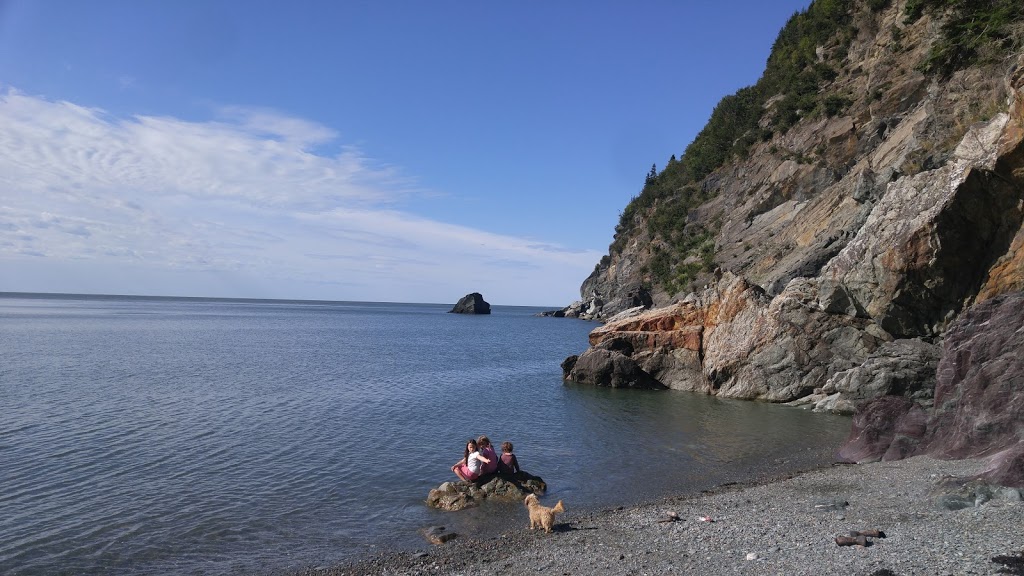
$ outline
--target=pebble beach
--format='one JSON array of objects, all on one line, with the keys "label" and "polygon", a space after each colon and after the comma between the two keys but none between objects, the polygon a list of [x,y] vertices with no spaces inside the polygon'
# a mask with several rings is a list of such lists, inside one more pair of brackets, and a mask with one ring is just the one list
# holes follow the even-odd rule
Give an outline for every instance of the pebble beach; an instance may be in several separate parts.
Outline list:
[{"label": "pebble beach", "polygon": [[[694,495],[677,496],[637,506],[575,514],[571,502],[565,502],[567,512],[557,517],[554,532],[529,531],[527,511],[523,509],[521,525],[485,539],[461,534],[441,546],[425,542],[422,549],[379,553],[338,567],[310,567],[296,574],[324,576],[359,575],[561,575],[594,574],[649,575],[672,574],[730,575],[805,574],[894,575],[1024,574],[1024,508],[1020,490],[993,488],[968,481],[985,468],[984,460],[943,461],[924,456],[905,460],[855,465],[843,464],[745,484],[726,485]],[[877,530],[881,534],[860,539],[863,544],[838,545],[836,539],[861,531],[871,534]]]}]

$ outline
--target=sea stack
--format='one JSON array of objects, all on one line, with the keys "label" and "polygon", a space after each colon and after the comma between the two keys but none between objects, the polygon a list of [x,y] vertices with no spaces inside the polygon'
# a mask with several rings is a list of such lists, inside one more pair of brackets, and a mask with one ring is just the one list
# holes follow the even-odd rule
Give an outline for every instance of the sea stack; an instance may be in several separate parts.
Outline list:
[{"label": "sea stack", "polygon": [[490,314],[490,305],[485,301],[480,293],[473,293],[463,296],[449,313],[474,314]]}]

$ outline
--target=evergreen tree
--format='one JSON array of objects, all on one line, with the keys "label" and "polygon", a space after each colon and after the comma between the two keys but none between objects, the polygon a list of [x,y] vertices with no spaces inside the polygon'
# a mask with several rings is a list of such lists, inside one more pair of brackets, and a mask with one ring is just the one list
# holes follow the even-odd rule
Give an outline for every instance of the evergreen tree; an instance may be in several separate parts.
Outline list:
[{"label": "evergreen tree", "polygon": [[645,186],[653,182],[657,177],[657,173],[656,164],[652,164],[651,170],[646,177],[645,182]]}]

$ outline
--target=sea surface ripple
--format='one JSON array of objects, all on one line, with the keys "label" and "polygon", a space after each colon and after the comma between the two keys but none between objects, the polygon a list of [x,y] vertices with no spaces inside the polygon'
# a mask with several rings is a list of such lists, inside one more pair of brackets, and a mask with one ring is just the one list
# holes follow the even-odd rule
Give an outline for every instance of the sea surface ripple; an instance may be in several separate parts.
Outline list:
[{"label": "sea surface ripple", "polygon": [[495,443],[512,440],[523,468],[549,483],[549,495],[578,510],[625,504],[829,461],[848,428],[849,420],[766,404],[729,401],[687,393],[598,389],[562,384],[559,363],[585,349],[594,323],[537,317],[535,308],[494,306],[491,316],[447,315],[448,305],[333,302],[295,302],[6,294],[0,302],[0,574],[213,574],[278,571],[342,561],[378,548],[423,546],[416,530],[429,524],[448,524],[458,530],[497,530],[522,523],[520,506],[496,505],[450,515],[425,507],[426,492],[448,479],[467,438],[487,433]]}]

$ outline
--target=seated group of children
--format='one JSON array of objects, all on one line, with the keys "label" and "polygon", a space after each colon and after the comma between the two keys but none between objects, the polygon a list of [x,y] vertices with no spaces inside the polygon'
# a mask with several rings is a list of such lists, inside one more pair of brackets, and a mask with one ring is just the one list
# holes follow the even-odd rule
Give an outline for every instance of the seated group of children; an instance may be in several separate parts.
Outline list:
[{"label": "seated group of children", "polygon": [[513,446],[511,442],[506,441],[502,443],[502,454],[500,459],[496,454],[488,437],[483,435],[476,440],[470,439],[466,445],[464,458],[452,466],[452,471],[463,481],[474,481],[482,476],[494,473],[509,474],[514,474],[520,471],[519,465],[513,451]]}]

